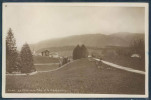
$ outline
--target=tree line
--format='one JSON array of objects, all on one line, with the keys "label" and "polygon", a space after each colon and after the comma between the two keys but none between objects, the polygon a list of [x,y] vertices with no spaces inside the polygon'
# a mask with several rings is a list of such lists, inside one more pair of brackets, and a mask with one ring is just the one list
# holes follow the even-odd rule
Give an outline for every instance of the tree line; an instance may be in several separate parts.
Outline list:
[{"label": "tree line", "polygon": [[78,45],[74,48],[73,53],[73,60],[84,58],[87,58],[88,56],[88,51],[84,44],[81,46]]},{"label": "tree line", "polygon": [[7,34],[6,39],[6,72],[9,73],[18,72],[25,73],[29,73],[36,70],[35,69],[33,62],[33,58],[32,53],[28,44],[26,43],[23,45],[20,52],[17,50],[16,41],[16,40],[13,33],[12,34],[12,29],[10,28]]},{"label": "tree line", "polygon": [[133,54],[139,54],[143,60],[145,57],[145,41],[143,39],[137,38],[139,39],[135,39],[131,41],[128,47],[122,48],[117,49],[116,52],[121,56],[125,56],[129,57]]}]

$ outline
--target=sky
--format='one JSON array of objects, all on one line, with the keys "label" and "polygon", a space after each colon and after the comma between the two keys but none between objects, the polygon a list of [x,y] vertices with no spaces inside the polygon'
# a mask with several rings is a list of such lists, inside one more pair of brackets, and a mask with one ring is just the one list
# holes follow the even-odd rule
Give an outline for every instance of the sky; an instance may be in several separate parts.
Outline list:
[{"label": "sky", "polygon": [[74,35],[89,34],[94,34],[98,33],[103,34],[111,34],[121,32],[140,33],[144,33],[145,31],[145,8],[143,7],[120,7],[112,6],[114,7],[106,6],[90,6],[92,7],[84,6],[60,6],[38,5],[16,5],[10,4],[8,5],[6,4],[3,9],[3,34],[7,34],[7,33],[10,27],[11,28],[13,32],[17,42],[16,42],[18,46],[20,46],[26,42],[31,44],[32,43],[36,43],[40,41],[49,39],[58,38]]}]

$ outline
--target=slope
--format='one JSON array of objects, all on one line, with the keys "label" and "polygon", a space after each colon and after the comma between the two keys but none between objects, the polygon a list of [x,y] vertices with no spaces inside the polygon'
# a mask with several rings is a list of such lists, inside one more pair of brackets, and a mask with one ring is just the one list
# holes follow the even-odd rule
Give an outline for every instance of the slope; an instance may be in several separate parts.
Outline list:
[{"label": "slope", "polygon": [[36,51],[43,48],[57,47],[70,46],[76,46],[78,44],[85,44],[86,46],[93,47],[100,47],[98,48],[110,45],[119,46],[127,46],[129,45],[129,41],[126,41],[126,40],[119,37],[109,36],[111,35],[95,34],[86,34],[84,35],[76,35],[62,38],[54,39],[47,40],[39,42],[40,43],[32,44],[30,45],[32,49],[35,49]]},{"label": "slope", "polygon": [[[37,93],[87,93],[91,93],[110,94],[144,94],[145,86],[144,87],[145,82],[144,75],[141,75],[124,71],[117,69],[104,65],[100,68],[97,67],[94,62],[91,62],[87,59],[80,59],[68,64],[63,68],[59,70],[52,72],[41,73],[31,76],[7,76],[6,81],[6,91],[9,92],[11,91],[7,91],[12,89],[16,91],[14,92],[21,92],[16,90],[18,90],[18,89],[22,90],[23,89],[31,90],[27,92]],[[20,91],[22,92],[26,92],[28,91]],[[36,91],[31,91],[34,90]]]}]

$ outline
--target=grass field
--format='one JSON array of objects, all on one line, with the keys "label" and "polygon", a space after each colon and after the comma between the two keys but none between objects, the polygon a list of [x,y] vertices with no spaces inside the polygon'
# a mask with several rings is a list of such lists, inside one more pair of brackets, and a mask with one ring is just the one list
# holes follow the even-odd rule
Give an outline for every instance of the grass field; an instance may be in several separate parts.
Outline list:
[{"label": "grass field", "polygon": [[46,71],[55,69],[59,67],[59,65],[57,64],[54,64],[50,65],[35,65],[37,71]]},{"label": "grass field", "polygon": [[145,71],[145,59],[134,58],[128,57],[116,56],[118,57],[112,57],[114,58],[110,57],[106,57],[102,60],[105,60],[119,65],[132,68],[135,69]]},{"label": "grass field", "polygon": [[43,56],[33,56],[34,64],[37,64],[41,63],[39,64],[44,63],[58,63],[59,62],[58,58],[54,58]]},{"label": "grass field", "polygon": [[37,71],[46,71],[55,69],[59,67],[59,60],[57,58],[53,58],[42,56],[35,56],[33,57],[34,61],[34,65]]},{"label": "grass field", "polygon": [[110,94],[144,94],[145,90],[145,79],[144,75],[141,75],[113,68],[109,67],[110,66],[105,65],[98,69],[94,62],[87,61],[89,60],[87,59],[82,59],[75,61],[58,70],[53,72],[39,73],[36,74],[31,76],[7,76],[6,79],[6,92],[9,93],[19,93],[17,92],[26,93],[91,93]]}]

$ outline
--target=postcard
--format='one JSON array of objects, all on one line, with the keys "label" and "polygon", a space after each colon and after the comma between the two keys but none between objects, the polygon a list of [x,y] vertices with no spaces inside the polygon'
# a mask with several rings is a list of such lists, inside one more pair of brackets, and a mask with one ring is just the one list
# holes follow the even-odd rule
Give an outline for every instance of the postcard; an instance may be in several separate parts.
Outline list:
[{"label": "postcard", "polygon": [[36,2],[34,3],[13,3],[7,2],[3,4],[2,22],[3,28],[2,36],[3,41],[2,52],[2,97],[5,98],[144,98],[148,97],[148,71],[149,67],[148,54],[148,44],[149,38],[148,25],[148,3],[98,3],[51,3],[53,2],[45,3]]}]

